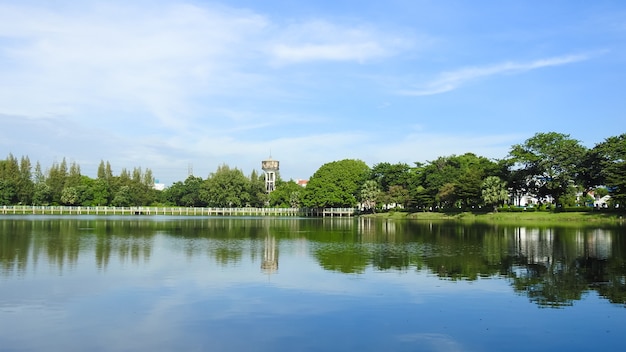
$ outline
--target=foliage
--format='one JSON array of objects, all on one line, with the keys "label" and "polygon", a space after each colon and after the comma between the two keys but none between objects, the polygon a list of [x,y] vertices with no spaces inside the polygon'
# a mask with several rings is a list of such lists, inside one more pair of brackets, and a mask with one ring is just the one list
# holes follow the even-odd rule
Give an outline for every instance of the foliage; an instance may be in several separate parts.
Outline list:
[{"label": "foliage", "polygon": [[68,187],[63,188],[62,192],[61,199],[62,204],[71,206],[74,205],[78,205],[80,196],[77,188],[72,186],[70,186]]},{"label": "foliage", "polygon": [[382,192],[388,192],[392,186],[400,186],[406,188],[408,188],[411,181],[411,169],[409,165],[404,163],[392,164],[385,162],[374,165],[371,170],[371,179],[376,181]]},{"label": "foliage", "polygon": [[224,164],[219,166],[216,172],[211,174],[203,186],[205,200],[207,205],[211,207],[239,207],[248,205],[250,200],[249,188],[249,181],[245,176],[242,171],[236,168],[231,169],[228,165]]},{"label": "foliage", "polygon": [[509,197],[506,185],[499,177],[495,176],[488,176],[484,181],[482,185],[482,196],[483,200],[486,205],[492,205],[495,211],[497,211],[497,206],[508,200]]},{"label": "foliage", "polygon": [[295,181],[291,180],[287,182],[282,181],[276,182],[276,189],[269,194],[269,205],[273,207],[291,207],[296,208],[300,207],[301,203],[301,196],[304,191],[303,186],[298,185]]},{"label": "foliage", "polygon": [[379,197],[381,192],[375,180],[369,180],[364,183],[360,192],[360,199],[362,204],[365,209],[375,210],[376,202]]},{"label": "foliage", "polygon": [[[249,178],[249,190],[248,192],[250,196],[249,205],[253,207],[262,207],[266,205],[269,201],[269,196],[266,190],[265,183],[264,175],[260,174],[257,174],[256,170],[253,170]],[[276,180],[277,184],[282,181]]]},{"label": "foliage", "polygon": [[407,209],[410,198],[409,190],[404,187],[400,185],[394,185],[389,188],[387,193],[389,202],[397,205],[401,205]]},{"label": "foliage", "polygon": [[309,181],[307,185],[303,200],[303,206],[314,208],[335,207],[352,207],[356,205],[360,189],[369,176],[370,170],[368,166],[361,160],[345,159],[344,160],[327,163],[321,166],[314,174]]},{"label": "foliage", "polygon": [[222,165],[206,179],[194,176],[174,183],[163,191],[153,190],[154,179],[151,169],[123,169],[115,176],[109,162],[101,159],[95,179],[82,175],[80,165],[74,162],[68,163],[65,158],[42,171],[41,165],[37,161],[34,170],[28,157],[24,156],[19,159],[9,154],[5,160],[0,160],[0,205],[114,205],[135,206],[159,203],[170,205],[193,207],[262,207],[267,205],[282,207],[354,207],[360,200],[368,207],[393,204],[408,208],[423,210],[444,210],[462,211],[475,209],[487,205],[496,207],[505,200],[504,192],[513,197],[513,204],[520,204],[521,195],[532,195],[544,200],[555,201],[561,206],[586,206],[593,202],[592,194],[598,199],[607,194],[611,196],[608,204],[623,209],[626,202],[626,134],[608,138],[589,150],[568,135],[554,132],[536,134],[521,144],[513,145],[507,159],[494,161],[471,153],[439,157],[435,160],[410,166],[404,163],[393,164],[385,162],[376,164],[370,169],[362,160],[348,159],[323,164],[312,176],[306,189],[291,181],[285,182],[277,178],[275,191],[266,193],[263,175],[253,171],[247,178],[240,169]]},{"label": "foliage", "polygon": [[598,144],[593,148],[592,153],[591,169],[600,170],[596,179],[595,185],[604,185],[608,187],[609,192],[615,203],[622,206],[626,205],[626,133],[617,136],[609,137],[603,142]]},{"label": "foliage", "polygon": [[174,204],[189,207],[198,207],[205,206],[207,202],[206,190],[203,189],[204,182],[202,178],[190,175],[184,182],[180,187],[180,192],[177,198],[174,202]]},{"label": "foliage", "polygon": [[550,132],[546,133],[538,133],[525,141],[525,143],[512,146],[510,156],[517,166],[521,176],[529,187],[529,191],[542,199],[550,199],[557,200],[567,192],[570,182],[578,180],[578,164],[585,154],[586,150],[577,140],[571,138],[566,134]]},{"label": "foliage", "polygon": [[113,206],[122,207],[126,207],[131,205],[132,201],[130,187],[126,185],[121,187],[120,187],[115,194],[112,203]]},{"label": "foliage", "polygon": [[419,178],[424,190],[419,196],[422,204],[428,207],[446,208],[453,207],[469,208],[477,206],[482,203],[481,185],[484,177],[497,174],[499,170],[498,164],[486,158],[470,153],[458,156],[454,155],[445,157],[440,157],[419,169]]}]

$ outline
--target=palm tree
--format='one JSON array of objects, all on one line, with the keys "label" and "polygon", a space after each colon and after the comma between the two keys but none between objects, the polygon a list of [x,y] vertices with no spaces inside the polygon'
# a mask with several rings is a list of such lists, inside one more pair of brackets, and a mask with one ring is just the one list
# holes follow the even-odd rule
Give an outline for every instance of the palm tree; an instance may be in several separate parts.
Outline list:
[{"label": "palm tree", "polygon": [[507,192],[506,183],[502,181],[499,177],[495,176],[489,176],[483,181],[482,188],[482,198],[486,205],[492,205],[495,213],[497,210],[497,206],[501,204],[505,201],[509,199],[508,190]]}]

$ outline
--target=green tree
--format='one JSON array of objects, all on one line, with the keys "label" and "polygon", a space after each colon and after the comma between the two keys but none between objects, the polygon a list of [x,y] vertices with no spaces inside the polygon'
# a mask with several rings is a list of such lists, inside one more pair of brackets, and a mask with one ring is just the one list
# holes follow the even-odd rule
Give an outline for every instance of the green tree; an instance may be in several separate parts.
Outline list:
[{"label": "green tree", "polygon": [[67,163],[64,157],[60,164],[55,162],[48,171],[48,176],[46,180],[51,192],[52,202],[54,204],[62,204],[61,197],[62,193],[68,174]]},{"label": "green tree", "polygon": [[113,175],[110,163],[107,160],[106,165],[103,160],[101,160],[97,171],[97,178],[100,179],[110,180],[113,176]]},{"label": "green tree", "polygon": [[[249,205],[253,207],[262,207],[266,205],[269,200],[269,196],[266,191],[265,186],[264,175],[258,174],[256,170],[253,170],[249,178],[250,189],[249,190],[250,198]],[[276,187],[281,180],[276,180]]]},{"label": "green tree", "polygon": [[584,155],[586,150],[578,140],[572,139],[569,135],[553,132],[538,133],[524,142],[526,143],[513,145],[509,154],[515,163],[515,167],[522,171],[526,181],[540,198],[557,200],[566,193],[571,182],[578,179],[578,166]]},{"label": "green tree", "polygon": [[16,190],[15,192],[15,187],[12,183],[5,179],[0,179],[0,205],[12,205],[15,198]]},{"label": "green tree", "polygon": [[84,175],[82,175],[80,179],[80,184],[76,188],[79,194],[79,204],[86,206],[94,206],[99,204],[95,202],[95,188],[96,180]]},{"label": "green tree", "polygon": [[485,204],[493,207],[494,212],[497,212],[497,206],[509,199],[508,193],[506,185],[499,177],[495,176],[489,176],[483,181],[482,188],[482,198]]},{"label": "green tree", "polygon": [[380,195],[381,191],[376,181],[372,180],[367,180],[363,185],[360,192],[360,199],[363,207],[370,210],[375,211],[376,206],[376,202]]},{"label": "green tree", "polygon": [[481,186],[483,179],[487,176],[498,174],[500,170],[499,164],[484,157],[477,156],[472,153],[467,153],[459,156],[455,155],[440,157],[424,166],[420,167],[419,171],[420,185],[424,186],[425,192],[420,195],[422,202],[428,202],[430,207],[469,207],[476,206],[482,203]]},{"label": "green tree", "polygon": [[461,200],[461,205],[468,208],[477,206],[482,203],[481,188],[485,171],[483,169],[476,167],[470,167],[462,174],[458,178],[455,183],[455,189],[456,197]]},{"label": "green tree", "polygon": [[105,206],[110,204],[111,198],[111,191],[109,183],[106,179],[102,178],[97,178],[92,184],[91,189],[93,197],[93,205],[99,206]]},{"label": "green tree", "polygon": [[203,200],[202,193],[202,188],[204,181],[201,177],[190,175],[183,184],[182,193],[177,201],[176,205],[179,205],[189,207],[201,207],[206,205],[206,201]]},{"label": "green tree", "polygon": [[209,206],[216,207],[239,207],[247,205],[250,201],[250,197],[249,193],[250,185],[249,179],[244,175],[242,171],[236,168],[231,168],[227,165],[223,164],[213,173],[209,176],[204,184],[206,202]]},{"label": "green tree", "polygon": [[371,179],[376,181],[380,187],[381,191],[386,192],[393,186],[401,186],[408,189],[411,179],[411,169],[408,164],[404,163],[391,164],[387,162],[383,162],[373,165],[371,172]]},{"label": "green tree", "polygon": [[394,185],[389,187],[388,194],[388,198],[390,203],[398,204],[402,205],[405,209],[408,208],[408,204],[410,200],[409,190],[404,187],[400,185]]},{"label": "green tree", "polygon": [[436,199],[440,205],[444,208],[451,208],[456,206],[458,197],[457,196],[455,183],[449,182],[441,186],[436,196]]},{"label": "green tree", "polygon": [[107,160],[106,165],[103,160],[101,160],[97,171],[97,177],[95,181],[92,186],[93,200],[94,205],[108,205],[112,202],[114,193],[113,186],[113,179],[114,179],[110,163]]},{"label": "green tree", "polygon": [[155,181],[152,170],[148,168],[147,167],[141,177],[141,181],[142,185],[143,185],[149,189],[151,189],[154,187]]},{"label": "green tree", "polygon": [[303,186],[298,185],[295,181],[291,180],[286,182],[280,181],[276,183],[276,189],[269,194],[269,202],[270,206],[277,207],[288,207],[299,208],[301,204],[301,196],[304,191]]},{"label": "green tree", "polygon": [[9,154],[6,160],[0,161],[0,205],[7,205],[16,204],[18,201],[20,178],[20,171],[18,161],[12,154]]},{"label": "green tree", "polygon": [[433,203],[433,200],[429,194],[427,189],[423,185],[419,185],[414,187],[409,190],[410,197],[410,201],[412,201],[414,206],[419,209],[429,210]]},{"label": "green tree", "polygon": [[33,202],[34,205],[49,205],[52,200],[52,192],[49,185],[44,182],[36,183],[34,187]]},{"label": "green tree", "polygon": [[80,166],[75,162],[70,163],[69,171],[64,185],[66,187],[77,187],[81,182],[82,177],[81,172]]},{"label": "green tree", "polygon": [[33,178],[34,183],[41,183],[46,181],[45,176],[43,172],[40,164],[39,161],[37,161],[35,167]]},{"label": "green tree", "polygon": [[321,166],[310,179],[305,190],[303,200],[303,204],[307,207],[315,208],[334,207],[352,207],[357,204],[357,200],[361,186],[369,177],[370,169],[362,160],[345,159],[344,160],[327,163]]},{"label": "green tree", "polygon": [[[134,167],[132,173],[125,168],[121,170],[120,175],[111,179],[110,184],[111,192],[114,196],[112,202],[118,197],[118,192],[124,187],[125,196],[121,198],[125,201],[128,200],[129,205],[141,206],[142,205],[148,205],[154,202],[157,198],[153,185],[149,180],[152,179],[151,172],[148,168],[144,173],[140,167]],[[105,167],[104,176],[105,174],[105,181],[108,173],[107,167]]]},{"label": "green tree", "polygon": [[32,200],[34,192],[34,183],[32,177],[32,166],[29,158],[22,156],[20,163],[19,178],[17,184],[17,196],[19,204],[32,204]]},{"label": "green tree", "polygon": [[183,182],[177,181],[169,187],[165,189],[163,194],[163,198],[167,204],[172,205],[180,205],[182,204],[181,200],[185,193],[185,186]]},{"label": "green tree", "polygon": [[61,199],[61,203],[65,205],[71,205],[69,206],[77,205],[79,202],[80,198],[80,194],[77,188],[72,186],[68,186],[70,187],[65,187],[62,192]]},{"label": "green tree", "polygon": [[617,136],[609,137],[603,142],[596,145],[592,150],[593,159],[590,163],[592,170],[599,170],[593,182],[596,186],[605,185],[608,189],[614,204],[618,204],[623,207],[626,203],[626,133]]},{"label": "green tree", "polygon": [[112,201],[112,205],[114,206],[121,207],[127,207],[131,205],[132,203],[132,199],[130,186],[126,185],[120,187],[117,192],[116,192]]}]

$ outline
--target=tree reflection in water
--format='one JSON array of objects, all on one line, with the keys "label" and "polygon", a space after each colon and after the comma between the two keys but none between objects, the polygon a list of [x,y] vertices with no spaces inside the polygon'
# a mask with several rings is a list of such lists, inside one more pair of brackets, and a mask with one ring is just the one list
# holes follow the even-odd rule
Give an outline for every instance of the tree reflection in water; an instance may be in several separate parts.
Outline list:
[{"label": "tree reflection in water", "polygon": [[501,277],[510,280],[513,289],[541,307],[559,307],[571,305],[592,290],[613,303],[626,306],[626,239],[623,226],[562,226],[467,224],[455,222],[418,222],[381,220],[365,218],[349,219],[244,218],[88,217],[8,217],[0,219],[0,275],[6,277],[21,276],[28,270],[37,270],[37,263],[46,262],[61,274],[75,267],[81,256],[93,256],[98,270],[106,270],[112,260],[138,264],[150,261],[156,238],[167,241],[172,250],[183,252],[188,258],[200,255],[210,257],[221,266],[238,265],[247,255],[265,273],[277,273],[280,249],[283,243],[296,242],[325,269],[342,273],[359,274],[367,270],[396,271],[409,275],[411,271],[425,271],[444,280],[476,280],[482,277]]}]

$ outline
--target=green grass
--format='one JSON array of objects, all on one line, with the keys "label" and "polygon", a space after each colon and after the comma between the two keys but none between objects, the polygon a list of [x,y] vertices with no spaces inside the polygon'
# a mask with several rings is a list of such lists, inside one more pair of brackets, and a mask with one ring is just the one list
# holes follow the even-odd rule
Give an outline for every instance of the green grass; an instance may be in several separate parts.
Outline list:
[{"label": "green grass", "polygon": [[461,212],[452,212],[448,213],[440,212],[389,212],[363,215],[367,217],[393,219],[428,220],[478,221],[500,223],[540,222],[553,223],[612,223],[623,224],[626,214],[621,213],[583,212],[545,212],[495,212],[483,213]]}]

